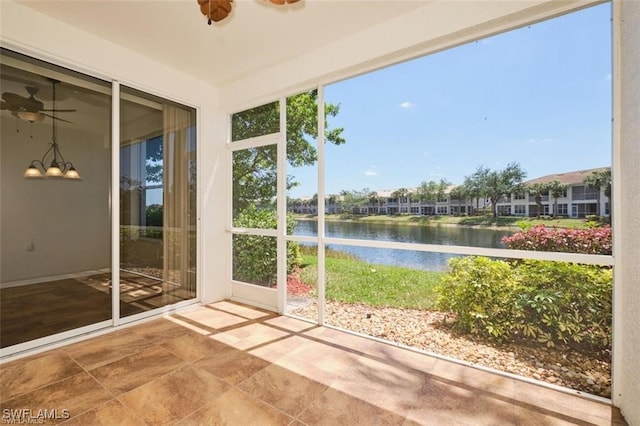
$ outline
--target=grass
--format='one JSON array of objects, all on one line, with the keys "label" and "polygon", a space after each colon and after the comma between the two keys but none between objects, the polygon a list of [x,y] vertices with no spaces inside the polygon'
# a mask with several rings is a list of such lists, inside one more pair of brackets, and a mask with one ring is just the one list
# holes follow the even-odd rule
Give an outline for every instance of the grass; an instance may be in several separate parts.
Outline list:
[{"label": "grass", "polygon": [[[410,308],[419,309],[434,309],[438,296],[435,289],[445,273],[424,271],[401,267],[369,264],[359,260],[348,254],[329,251],[326,258],[326,299],[344,303],[361,303],[376,307]],[[305,283],[315,287],[317,283],[317,256],[310,254],[302,254],[303,260],[299,278]]]},{"label": "grass", "polygon": [[[581,229],[587,228],[592,225],[587,221],[583,219],[569,218],[547,218],[543,219],[518,217],[514,216],[500,216],[495,218],[491,215],[473,216],[450,216],[446,215],[438,216],[408,215],[404,214],[394,215],[363,215],[341,214],[327,214],[325,217],[327,221],[347,221],[390,224],[396,224],[426,226],[443,225],[452,225],[486,227],[510,227],[518,230],[520,224],[525,224],[533,226],[540,224],[550,227]],[[317,219],[317,217],[312,215],[296,215],[300,219]]]}]

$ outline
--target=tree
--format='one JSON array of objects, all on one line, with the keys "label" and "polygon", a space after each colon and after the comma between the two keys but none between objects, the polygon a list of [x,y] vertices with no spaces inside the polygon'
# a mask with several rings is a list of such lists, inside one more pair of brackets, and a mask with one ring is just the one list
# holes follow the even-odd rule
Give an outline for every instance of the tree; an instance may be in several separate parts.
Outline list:
[{"label": "tree", "polygon": [[146,207],[146,226],[150,226],[163,227],[163,205],[159,204],[152,204]]},{"label": "tree", "polygon": [[436,189],[436,202],[441,199],[445,198],[447,193],[447,190],[451,183],[445,179],[441,179],[437,184]]},{"label": "tree", "polygon": [[541,218],[540,217],[542,210],[542,200],[543,196],[548,194],[549,190],[547,184],[538,182],[527,186],[526,188],[530,195],[534,196],[535,201],[537,206],[537,218]]},{"label": "tree", "polygon": [[558,198],[563,196],[568,186],[556,180],[554,180],[548,184],[549,193],[554,200],[554,204],[553,217],[557,217],[558,211],[558,207],[557,202]]},{"label": "tree", "polygon": [[467,196],[464,185],[460,185],[455,187],[450,191],[449,195],[452,200],[457,200],[458,214],[460,214],[460,207],[461,201],[465,201]]},{"label": "tree", "polygon": [[421,202],[434,204],[434,210],[431,214],[435,213],[435,203],[437,199],[438,186],[436,182],[432,180],[428,182],[426,181],[421,182],[420,186],[417,188],[416,193],[417,197]]},{"label": "tree", "polygon": [[511,193],[522,191],[522,180],[526,177],[526,173],[517,162],[508,163],[506,169],[493,171],[489,169],[485,169],[481,165],[477,171],[486,170],[486,174],[482,173],[482,179],[479,181],[482,185],[481,193],[485,195],[491,201],[492,205],[493,217],[497,217],[497,204],[503,196],[510,196]]},{"label": "tree", "polygon": [[392,192],[391,197],[396,198],[397,200],[398,209],[397,213],[401,213],[401,207],[402,199],[408,197],[410,191],[406,188],[402,187]]},{"label": "tree", "polygon": [[376,214],[379,214],[380,212],[381,197],[379,195],[376,191],[373,191],[368,194],[368,203],[371,205],[376,205],[376,211],[375,209]]},{"label": "tree", "polygon": [[342,206],[344,210],[353,214],[355,209],[367,204],[368,203],[371,192],[368,188],[364,188],[364,189],[360,191],[356,190],[343,190],[340,194],[342,198]]},{"label": "tree", "polygon": [[597,191],[596,200],[597,210],[597,214],[600,215],[600,202],[600,193],[604,188],[605,195],[609,198],[610,206],[612,205],[611,198],[611,169],[595,171],[585,178],[583,182],[587,185],[596,189]]},{"label": "tree", "polygon": [[[276,183],[277,173],[277,146],[264,146],[236,151],[233,154],[233,207],[235,215],[250,205],[271,205],[277,193]],[[309,166],[317,161],[317,151],[311,141],[318,136],[317,103],[317,89],[288,97],[286,106],[287,124],[287,162],[293,167]],[[232,115],[232,139],[236,141],[271,133],[279,132],[279,102],[275,102]],[[325,120],[325,140],[336,145],[342,145],[346,141],[342,136],[343,128],[328,129],[328,120]],[[335,117],[339,111],[339,105],[325,103],[325,117]],[[293,176],[287,176],[287,189],[297,186]]]},{"label": "tree", "polygon": [[485,182],[490,171],[491,170],[481,165],[476,170],[472,175],[466,176],[463,185],[465,187],[465,191],[472,200],[475,198],[476,202],[476,213],[479,209],[479,202],[480,198],[486,196],[484,188],[485,188]]}]

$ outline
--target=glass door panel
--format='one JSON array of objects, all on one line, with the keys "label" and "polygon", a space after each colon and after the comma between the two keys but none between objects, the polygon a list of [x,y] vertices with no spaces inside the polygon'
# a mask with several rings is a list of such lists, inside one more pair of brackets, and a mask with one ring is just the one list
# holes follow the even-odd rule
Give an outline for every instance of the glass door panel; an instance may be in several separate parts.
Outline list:
[{"label": "glass door panel", "polygon": [[121,316],[128,316],[196,297],[196,165],[195,110],[128,88],[122,88],[121,97],[120,188],[120,286]]},{"label": "glass door panel", "polygon": [[111,174],[111,87],[109,83],[3,49],[0,56],[0,84],[2,95],[2,107],[0,113],[0,274],[0,347],[8,353],[18,351],[100,327],[108,326],[112,317],[111,284],[111,223],[109,202]]}]

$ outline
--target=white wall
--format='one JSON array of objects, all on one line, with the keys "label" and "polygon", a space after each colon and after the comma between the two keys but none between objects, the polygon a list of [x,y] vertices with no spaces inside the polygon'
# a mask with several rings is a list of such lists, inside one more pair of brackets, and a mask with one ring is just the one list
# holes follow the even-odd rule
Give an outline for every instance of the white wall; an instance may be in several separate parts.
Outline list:
[{"label": "white wall", "polygon": [[219,110],[217,89],[197,79],[113,43],[84,32],[10,0],[1,0],[0,5],[0,44],[4,47],[107,80],[116,80],[125,85],[198,108],[198,151],[200,171],[199,179],[200,225],[200,255],[207,253],[206,258],[201,256],[199,266],[202,289],[201,294],[204,301],[218,300],[228,296],[230,287],[221,280],[229,269],[230,255],[227,245],[220,242],[228,239],[225,229],[226,212],[225,206],[229,189],[225,146],[226,118]]},{"label": "white wall", "polygon": [[[110,267],[110,223],[109,200],[110,174],[110,149],[102,136],[67,128],[58,130],[58,141],[65,159],[73,162],[82,177],[81,181],[57,179],[24,179],[23,174],[30,161],[41,158],[51,140],[50,119],[31,125],[21,122],[3,113],[0,168],[0,206],[2,213],[0,217],[1,247],[0,287],[16,281],[61,275]],[[22,130],[16,133],[17,124]]]},{"label": "white wall", "polygon": [[615,281],[614,304],[614,330],[613,399],[630,425],[640,425],[640,261],[640,179],[640,93],[640,49],[637,44],[640,39],[640,1],[621,1],[615,3],[614,14],[614,137],[618,148],[614,153],[614,231]]}]

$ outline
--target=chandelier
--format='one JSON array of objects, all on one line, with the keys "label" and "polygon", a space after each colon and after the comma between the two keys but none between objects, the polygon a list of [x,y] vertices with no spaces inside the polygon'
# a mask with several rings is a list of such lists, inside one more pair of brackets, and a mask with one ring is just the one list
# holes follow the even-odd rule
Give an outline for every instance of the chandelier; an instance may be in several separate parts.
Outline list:
[{"label": "chandelier", "polygon": [[48,79],[52,82],[53,88],[52,130],[52,140],[44,154],[40,160],[33,160],[25,171],[24,176],[28,178],[55,177],[59,177],[69,179],[80,179],[80,176],[71,162],[65,161],[60,151],[59,146],[56,140],[56,110],[55,106],[56,94],[56,85],[60,81],[52,79]]},{"label": "chandelier", "polygon": [[[211,25],[212,21],[218,22],[226,18],[230,13],[232,9],[232,4],[233,0],[197,0],[202,14],[208,18],[208,24]],[[298,2],[300,0],[268,0],[272,3],[278,5],[283,5],[288,2],[289,4]]]}]

